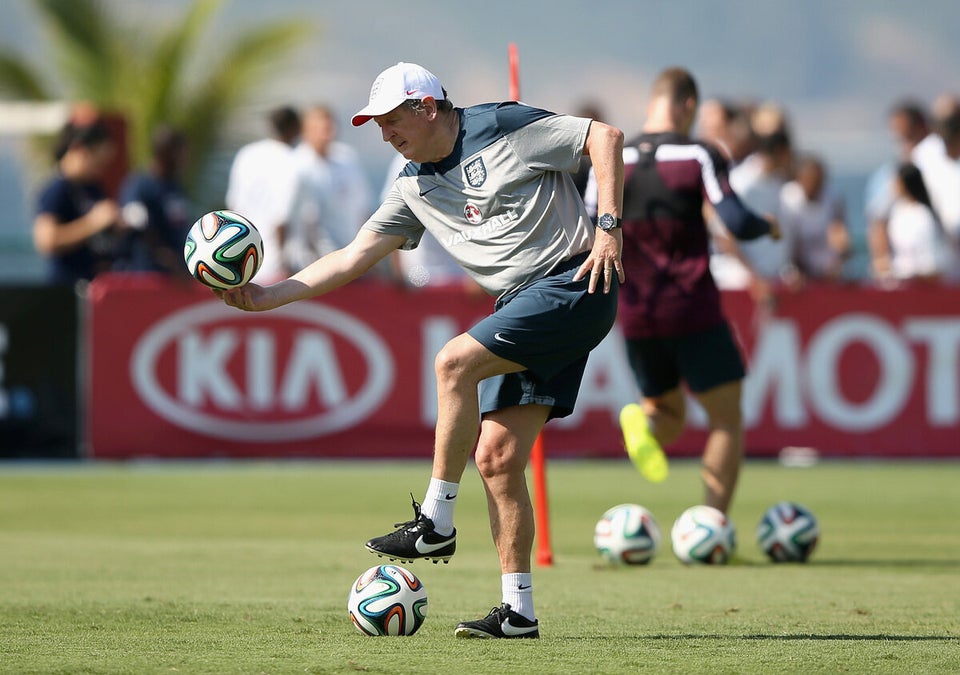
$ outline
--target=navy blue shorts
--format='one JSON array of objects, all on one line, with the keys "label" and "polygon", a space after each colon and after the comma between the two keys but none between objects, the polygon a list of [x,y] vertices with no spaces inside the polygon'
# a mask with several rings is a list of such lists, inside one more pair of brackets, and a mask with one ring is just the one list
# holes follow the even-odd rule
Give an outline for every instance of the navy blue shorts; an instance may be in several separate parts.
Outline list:
[{"label": "navy blue shorts", "polygon": [[589,353],[610,331],[616,319],[618,286],[615,276],[610,292],[605,294],[599,289],[593,294],[587,293],[589,277],[573,282],[572,278],[588,254],[580,254],[563,263],[551,274],[528,285],[498,301],[494,313],[473,326],[467,333],[497,356],[524,366],[527,370],[486,379],[480,383],[480,414],[517,405],[538,404],[553,406],[549,418],[567,416],[573,411]]},{"label": "navy blue shorts", "polygon": [[693,393],[701,393],[723,384],[743,379],[746,373],[744,362],[728,324],[724,322],[713,327],[697,333],[678,337],[626,339],[627,356],[639,389],[645,397],[657,397],[680,386],[681,379]]}]

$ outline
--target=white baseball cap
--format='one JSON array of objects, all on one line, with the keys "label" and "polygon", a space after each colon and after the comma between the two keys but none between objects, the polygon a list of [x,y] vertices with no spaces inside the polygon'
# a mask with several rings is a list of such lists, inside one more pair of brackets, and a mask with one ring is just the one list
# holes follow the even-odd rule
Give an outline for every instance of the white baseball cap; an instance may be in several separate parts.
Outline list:
[{"label": "white baseball cap", "polygon": [[437,77],[421,66],[409,63],[400,62],[379,74],[371,88],[368,104],[352,117],[352,126],[361,126],[373,117],[388,113],[407,100],[421,100],[429,96],[438,101],[445,99],[442,87]]}]

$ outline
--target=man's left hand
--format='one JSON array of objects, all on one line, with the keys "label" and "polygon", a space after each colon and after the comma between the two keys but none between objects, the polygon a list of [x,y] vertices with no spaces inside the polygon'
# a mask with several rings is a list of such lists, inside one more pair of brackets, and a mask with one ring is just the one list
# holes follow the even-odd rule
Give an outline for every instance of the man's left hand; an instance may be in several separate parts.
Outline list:
[{"label": "man's left hand", "polygon": [[607,232],[597,229],[594,244],[589,256],[580,267],[574,277],[575,282],[589,275],[589,293],[594,293],[601,279],[604,293],[608,293],[612,285],[613,274],[616,273],[620,283],[624,282],[625,278],[621,260],[622,240],[622,230],[618,228]]}]

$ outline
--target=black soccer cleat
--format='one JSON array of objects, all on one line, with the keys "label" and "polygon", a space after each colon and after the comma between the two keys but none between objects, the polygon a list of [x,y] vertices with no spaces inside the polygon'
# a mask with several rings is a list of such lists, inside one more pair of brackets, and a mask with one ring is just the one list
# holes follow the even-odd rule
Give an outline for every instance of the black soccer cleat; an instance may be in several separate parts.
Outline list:
[{"label": "black soccer cleat", "polygon": [[367,550],[381,557],[400,562],[412,562],[418,559],[430,560],[435,564],[441,561],[447,564],[456,551],[456,529],[449,536],[435,533],[433,520],[421,513],[421,506],[411,495],[412,503],[415,515],[414,519],[408,522],[394,524],[398,529],[383,536],[371,539],[365,545]]},{"label": "black soccer cleat", "polygon": [[498,607],[494,607],[486,617],[475,621],[462,622],[455,628],[455,636],[459,638],[502,638],[506,639],[519,638],[539,638],[538,620],[532,621],[511,610],[511,606],[505,602]]}]

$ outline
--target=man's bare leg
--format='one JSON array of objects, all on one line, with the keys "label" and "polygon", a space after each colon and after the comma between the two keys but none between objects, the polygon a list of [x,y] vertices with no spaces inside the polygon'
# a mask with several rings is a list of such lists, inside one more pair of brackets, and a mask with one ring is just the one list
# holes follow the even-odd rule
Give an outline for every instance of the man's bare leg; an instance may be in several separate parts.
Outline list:
[{"label": "man's bare leg", "polygon": [[710,431],[703,454],[702,475],[705,491],[705,503],[726,513],[730,507],[738,480],[744,449],[744,436],[741,403],[742,381],[734,381],[695,395],[708,415]]}]

